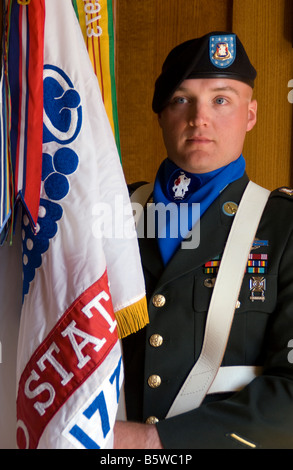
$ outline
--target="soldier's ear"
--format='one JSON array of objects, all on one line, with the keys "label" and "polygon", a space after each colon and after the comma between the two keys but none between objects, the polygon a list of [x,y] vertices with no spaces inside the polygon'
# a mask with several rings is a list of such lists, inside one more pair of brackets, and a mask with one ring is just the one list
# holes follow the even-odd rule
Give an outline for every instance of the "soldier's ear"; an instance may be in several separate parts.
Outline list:
[{"label": "soldier's ear", "polygon": [[250,131],[255,125],[257,121],[257,101],[254,99],[250,101],[248,109],[248,116],[247,131]]}]

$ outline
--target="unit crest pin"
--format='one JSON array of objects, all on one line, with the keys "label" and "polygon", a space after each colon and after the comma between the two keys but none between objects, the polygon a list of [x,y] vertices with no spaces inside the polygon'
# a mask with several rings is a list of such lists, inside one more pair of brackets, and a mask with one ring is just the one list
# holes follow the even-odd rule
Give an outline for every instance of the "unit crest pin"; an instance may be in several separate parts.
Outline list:
[{"label": "unit crest pin", "polygon": [[210,39],[210,59],[213,65],[219,68],[223,68],[228,67],[234,62],[236,55],[236,35],[229,35],[227,36],[212,36]]}]

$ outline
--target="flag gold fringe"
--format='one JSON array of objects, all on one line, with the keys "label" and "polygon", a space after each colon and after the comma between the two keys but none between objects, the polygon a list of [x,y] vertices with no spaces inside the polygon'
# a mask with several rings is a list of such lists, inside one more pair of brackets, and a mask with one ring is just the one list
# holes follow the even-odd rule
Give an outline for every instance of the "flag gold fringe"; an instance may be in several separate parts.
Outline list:
[{"label": "flag gold fringe", "polygon": [[131,334],[136,332],[141,329],[149,323],[149,319],[148,315],[146,297],[143,297],[142,299],[135,303],[127,307],[115,312],[118,330],[118,335],[120,339],[121,339]]}]

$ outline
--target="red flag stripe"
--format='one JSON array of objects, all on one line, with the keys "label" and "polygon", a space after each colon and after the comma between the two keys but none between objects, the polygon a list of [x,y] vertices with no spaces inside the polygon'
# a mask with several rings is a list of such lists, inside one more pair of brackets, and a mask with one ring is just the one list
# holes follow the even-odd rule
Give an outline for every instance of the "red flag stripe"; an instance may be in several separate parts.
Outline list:
[{"label": "red flag stripe", "polygon": [[43,124],[43,66],[44,38],[45,4],[43,0],[34,2],[27,6],[18,5],[19,11],[19,19],[18,23],[19,33],[19,107],[18,130],[16,153],[15,174],[15,197],[20,196],[26,207],[30,219],[35,226],[38,216],[42,166],[42,146]]},{"label": "red flag stripe", "polygon": [[43,124],[43,66],[44,34],[45,8],[44,1],[32,2],[28,7],[29,37],[29,59],[28,82],[28,88],[30,95],[30,99],[28,103],[27,149],[26,181],[24,199],[34,223],[37,221],[39,205],[42,164],[42,146]]}]

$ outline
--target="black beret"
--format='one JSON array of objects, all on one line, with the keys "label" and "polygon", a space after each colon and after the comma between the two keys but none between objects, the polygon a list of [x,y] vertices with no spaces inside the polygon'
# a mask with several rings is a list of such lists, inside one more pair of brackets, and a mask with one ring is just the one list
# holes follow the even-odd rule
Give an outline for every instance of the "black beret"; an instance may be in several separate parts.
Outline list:
[{"label": "black beret", "polygon": [[256,70],[252,65],[240,40],[234,33],[228,32],[219,32],[215,31],[205,35],[203,37],[189,40],[175,47],[168,55],[163,65],[161,74],[156,81],[152,106],[154,113],[159,113],[167,104],[169,100],[180,84],[187,78],[227,78],[234,79],[245,82],[253,88],[256,75]]}]

